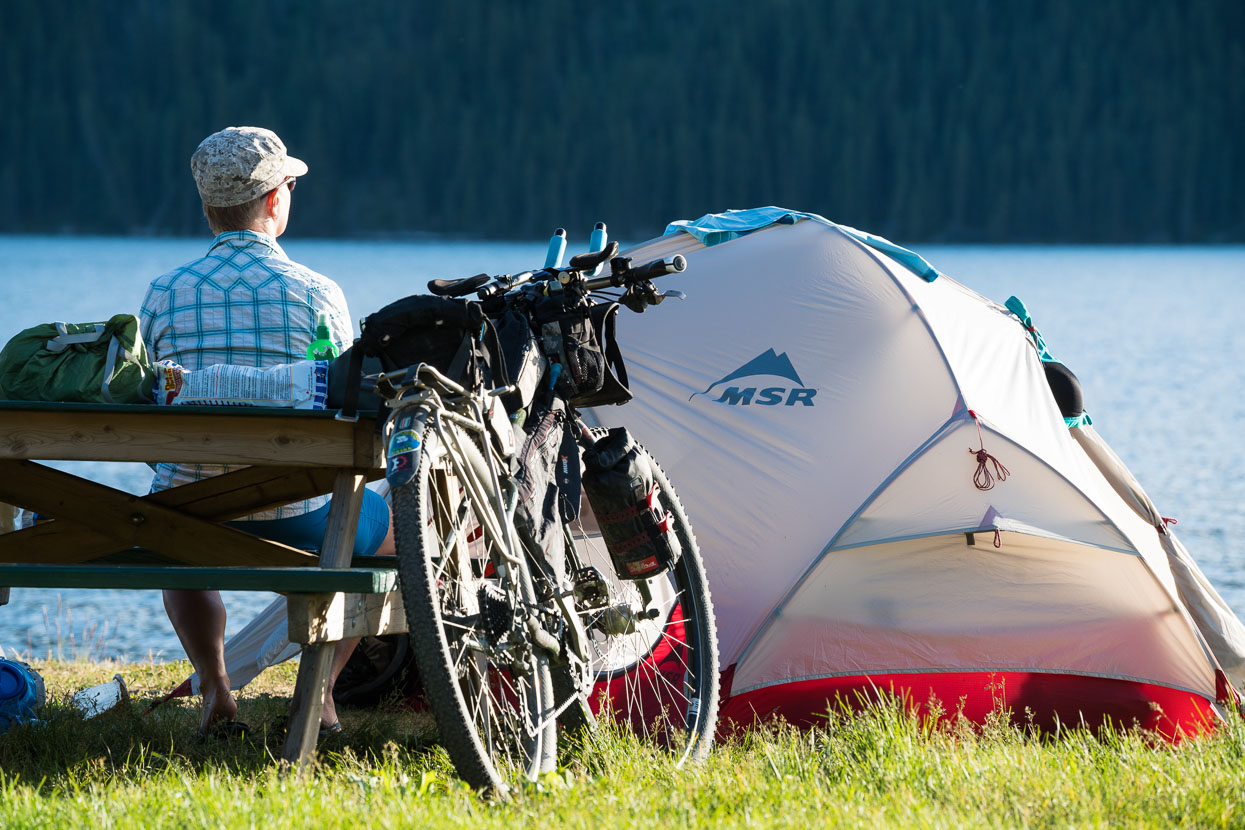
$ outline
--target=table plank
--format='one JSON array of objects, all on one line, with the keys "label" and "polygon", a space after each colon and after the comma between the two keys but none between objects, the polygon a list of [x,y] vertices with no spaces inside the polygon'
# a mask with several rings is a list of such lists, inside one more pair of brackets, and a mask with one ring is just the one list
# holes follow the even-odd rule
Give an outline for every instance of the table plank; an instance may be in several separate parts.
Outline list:
[{"label": "table plank", "polygon": [[[18,513],[17,507],[9,504],[0,502],[0,535],[5,535],[10,534],[15,530]],[[8,604],[10,596],[10,590],[8,586],[0,586],[0,606]]]},{"label": "table plank", "polygon": [[9,402],[0,406],[0,458],[139,462],[154,461],[197,463],[245,464],[271,463],[293,466],[380,468],[382,450],[374,421],[361,419],[356,422],[338,420],[326,411],[275,410],[243,407],[193,407],[103,406],[60,404],[21,407]]},{"label": "table plank", "polygon": [[396,571],[383,569],[329,569],[317,567],[235,568],[152,566],[70,565],[19,564],[0,564],[0,584],[16,587],[201,590],[273,591],[281,593],[312,594],[341,591],[358,594],[384,594],[395,589],[397,582]]},{"label": "table plank", "polygon": [[[307,770],[315,748],[323,705],[323,697],[329,686],[335,643],[312,641],[303,650],[283,753],[284,760],[297,763],[300,770]],[[320,567],[328,569],[349,567],[364,488],[364,470],[338,470],[332,494],[332,503],[320,555]]]},{"label": "table plank", "polygon": [[404,633],[408,631],[402,598],[398,590],[385,593],[360,594],[325,593],[291,596],[287,603],[288,629],[287,635],[290,642],[305,645],[336,642],[359,637]]}]

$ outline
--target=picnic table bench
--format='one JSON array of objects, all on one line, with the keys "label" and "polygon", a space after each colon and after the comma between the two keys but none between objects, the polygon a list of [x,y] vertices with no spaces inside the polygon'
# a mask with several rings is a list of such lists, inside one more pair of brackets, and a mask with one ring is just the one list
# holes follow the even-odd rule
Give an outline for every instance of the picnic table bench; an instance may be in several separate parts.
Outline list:
[{"label": "picnic table bench", "polygon": [[[357,421],[340,420],[330,411],[229,407],[108,405],[68,403],[0,402],[0,502],[32,510],[52,520],[0,535],[0,602],[7,601],[8,587],[260,590],[287,594],[290,641],[304,645],[282,758],[304,769],[314,753],[334,643],[345,638],[407,630],[391,558],[351,556],[365,483],[383,475],[382,449],[376,419],[363,412]],[[249,466],[191,484],[139,497],[39,463],[47,460],[205,463]],[[333,497],[325,537],[318,556],[229,527],[222,523],[266,509],[331,491]]]}]

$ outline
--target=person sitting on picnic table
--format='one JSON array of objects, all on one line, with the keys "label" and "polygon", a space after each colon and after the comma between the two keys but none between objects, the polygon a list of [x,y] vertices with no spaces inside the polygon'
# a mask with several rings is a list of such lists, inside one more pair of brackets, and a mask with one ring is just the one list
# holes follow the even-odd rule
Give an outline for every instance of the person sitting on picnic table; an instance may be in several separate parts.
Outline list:
[{"label": "person sitting on picnic table", "polygon": [[[326,313],[334,342],[342,349],[352,338],[351,319],[344,295],[336,282],[290,260],[276,241],[287,228],[295,185],[308,169],[304,162],[288,155],[283,141],[270,130],[253,127],[229,127],[205,138],[191,157],[191,168],[210,229],[217,234],[206,255],[153,280],[141,308],[142,334],[155,360],[169,359],[192,371],[219,363],[263,368],[304,360],[319,316]],[[224,662],[225,607],[218,591],[165,590],[163,595],[167,614],[199,677],[202,697],[201,734],[222,736],[246,730],[235,719],[237,710]],[[250,533],[305,550],[316,550],[323,540],[330,507],[327,495],[251,515],[229,524]],[[393,555],[394,547],[388,504],[370,489],[365,492],[353,553]],[[231,467],[216,465],[159,463],[152,486],[154,492],[226,472]],[[347,640],[337,645],[321,720],[322,732],[341,730],[331,695],[333,683],[358,640]]]}]

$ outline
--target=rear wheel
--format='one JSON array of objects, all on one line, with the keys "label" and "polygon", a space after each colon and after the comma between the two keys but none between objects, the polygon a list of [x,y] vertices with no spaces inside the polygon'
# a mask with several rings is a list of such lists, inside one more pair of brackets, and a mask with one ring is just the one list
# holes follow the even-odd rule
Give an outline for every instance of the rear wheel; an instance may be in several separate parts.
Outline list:
[{"label": "rear wheel", "polygon": [[518,775],[531,779],[555,763],[556,736],[552,714],[552,690],[547,653],[536,644],[532,623],[535,600],[531,576],[520,551],[518,564],[503,555],[506,536],[503,518],[471,495],[488,497],[488,469],[478,447],[455,425],[443,422],[438,430],[429,422],[415,478],[392,493],[399,576],[407,619],[419,671],[443,744],[463,779],[478,789],[506,790],[506,780]]},{"label": "rear wheel", "polygon": [[[703,759],[711,747],[716,727],[719,691],[719,665],[716,626],[701,556],[684,509],[663,470],[650,455],[661,507],[673,516],[673,530],[682,550],[678,562],[669,572],[641,581],[618,578],[585,500],[582,520],[569,529],[580,569],[576,584],[576,608],[588,636],[589,678],[585,697],[592,712],[666,748],[682,761]],[[583,709],[571,704],[562,715],[563,726],[584,726]],[[557,684],[560,693],[576,679],[563,675]]]}]

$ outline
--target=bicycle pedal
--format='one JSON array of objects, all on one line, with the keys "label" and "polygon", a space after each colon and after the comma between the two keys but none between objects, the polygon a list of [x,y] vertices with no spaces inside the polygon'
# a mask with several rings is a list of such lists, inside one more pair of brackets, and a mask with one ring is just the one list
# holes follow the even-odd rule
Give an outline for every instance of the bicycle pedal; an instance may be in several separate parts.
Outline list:
[{"label": "bicycle pedal", "polygon": [[607,600],[609,595],[608,586],[601,574],[595,567],[588,566],[580,569],[574,575],[574,586],[573,591],[577,600],[581,605],[592,606],[601,604]]}]

